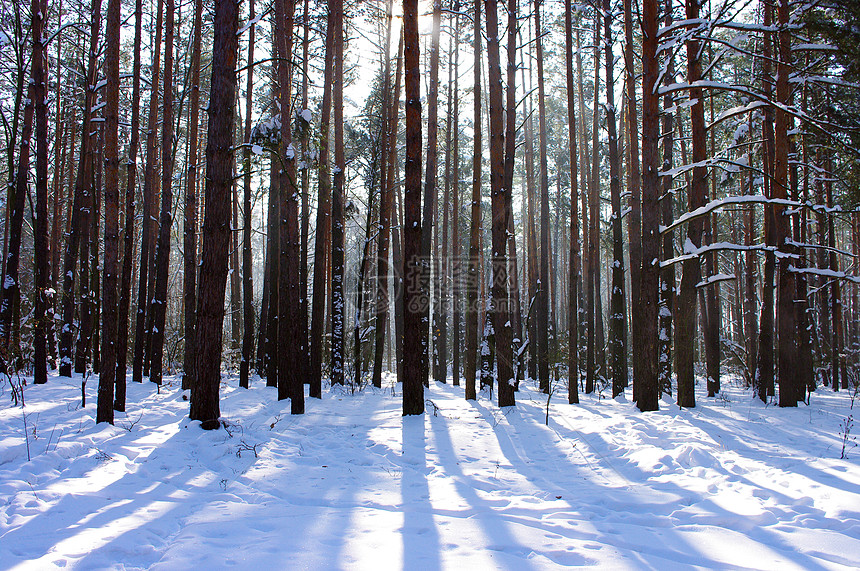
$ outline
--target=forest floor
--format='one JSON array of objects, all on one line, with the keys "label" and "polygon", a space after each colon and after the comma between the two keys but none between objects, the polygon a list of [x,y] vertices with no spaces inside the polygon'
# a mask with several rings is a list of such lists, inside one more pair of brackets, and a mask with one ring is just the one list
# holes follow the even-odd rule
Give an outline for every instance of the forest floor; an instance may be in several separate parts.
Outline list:
[{"label": "forest floor", "polygon": [[402,418],[399,389],[326,389],[322,400],[307,399],[307,414],[291,417],[287,401],[277,402],[276,390],[253,378],[251,390],[237,388],[236,377],[224,379],[221,406],[225,429],[206,432],[188,418],[188,402],[177,378],[168,377],[159,392],[152,383],[129,384],[128,414],[117,414],[116,426],[94,424],[97,378],[87,382],[87,407],[80,407],[81,380],[51,377],[45,386],[25,386],[26,407],[11,405],[9,381],[0,386],[0,569],[319,569],[542,569],[586,565],[610,568],[831,569],[860,567],[860,449],[852,446],[857,427],[848,433],[847,459],[841,459],[846,422],[854,411],[849,393],[820,390],[796,410],[765,406],[736,384],[726,382],[721,397],[709,399],[700,390],[697,408],[681,410],[665,396],[657,413],[639,414],[627,395],[614,400],[588,394],[574,407],[560,393],[551,399],[546,426],[547,396],[522,385],[515,408],[500,410],[484,392],[475,403],[464,401],[462,387],[431,383],[425,416]]}]

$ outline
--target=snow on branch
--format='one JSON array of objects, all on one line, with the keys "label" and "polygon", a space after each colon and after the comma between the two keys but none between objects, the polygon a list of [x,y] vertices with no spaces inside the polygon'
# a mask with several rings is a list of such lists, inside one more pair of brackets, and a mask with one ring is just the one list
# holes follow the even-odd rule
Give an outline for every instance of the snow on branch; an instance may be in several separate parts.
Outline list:
[{"label": "snow on branch", "polygon": [[700,288],[715,283],[732,280],[736,279],[736,276],[732,274],[719,273],[708,277],[696,284],[695,288]]},{"label": "snow on branch", "polygon": [[769,199],[763,195],[744,195],[742,196],[732,196],[721,199],[714,200],[701,207],[686,213],[678,218],[671,224],[667,226],[660,226],[660,233],[664,234],[693,219],[702,217],[714,211],[729,205],[742,204],[766,204],[781,205],[789,207],[798,207],[807,206],[806,204],[796,201],[785,199]]},{"label": "snow on branch", "polygon": [[685,249],[685,253],[679,256],[660,262],[660,267],[665,268],[684,261],[698,258],[703,254],[708,252],[727,251],[735,251],[744,252],[748,251],[777,252],[777,247],[760,244],[749,245],[749,246],[725,242],[719,242],[696,248],[689,240]]},{"label": "snow on branch", "polygon": [[788,270],[793,273],[800,274],[808,274],[844,280],[859,284],[860,284],[860,277],[847,274],[844,272],[826,269],[812,268],[798,268],[794,266],[789,266]]}]

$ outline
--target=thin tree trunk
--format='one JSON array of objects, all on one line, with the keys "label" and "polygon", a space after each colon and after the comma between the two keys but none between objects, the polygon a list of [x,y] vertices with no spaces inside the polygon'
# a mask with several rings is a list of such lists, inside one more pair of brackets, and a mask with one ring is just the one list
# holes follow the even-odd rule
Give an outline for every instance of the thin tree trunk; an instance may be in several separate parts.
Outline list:
[{"label": "thin tree trunk", "polygon": [[343,143],[343,38],[342,32],[343,10],[343,0],[336,0],[330,5],[334,11],[335,36],[334,41],[334,73],[332,91],[332,99],[335,146],[332,193],[331,242],[332,301],[331,322],[332,333],[331,378],[332,384],[344,384],[345,332],[344,328],[345,302],[343,291],[344,269],[344,215],[345,165]]},{"label": "thin tree trunk", "polygon": [[460,168],[459,135],[459,50],[460,0],[454,0],[455,19],[454,24],[453,85],[453,106],[451,128],[453,132],[452,152],[453,160],[452,217],[452,263],[452,303],[453,307],[452,324],[452,383],[456,386],[460,385],[461,330],[462,314],[462,249],[460,245]]},{"label": "thin tree trunk", "polygon": [[478,330],[479,320],[478,294],[480,289],[479,266],[479,242],[481,230],[481,188],[482,146],[481,75],[481,0],[474,0],[474,63],[473,67],[474,79],[473,89],[474,99],[474,121],[472,185],[470,233],[468,272],[465,278],[464,287],[466,291],[465,339],[465,399],[476,400],[476,377],[478,361]]},{"label": "thin tree trunk", "polygon": [[514,171],[516,156],[517,95],[516,91],[517,47],[518,27],[517,16],[518,4],[517,0],[508,0],[508,37],[507,52],[508,56],[507,71],[505,132],[504,180],[502,187],[505,191],[505,195],[508,239],[508,275],[510,282],[509,302],[510,314],[513,329],[512,336],[512,365],[515,371],[515,388],[523,377],[523,354],[520,350],[524,341],[522,328],[520,290],[518,278],[516,244],[512,202]]},{"label": "thin tree trunk", "polygon": [[601,335],[598,335],[598,325],[602,320],[599,308],[600,289],[599,284],[600,273],[598,268],[599,258],[598,232],[599,226],[599,169],[598,152],[597,115],[599,84],[600,50],[599,51],[600,37],[599,17],[595,12],[594,35],[594,63],[595,73],[592,115],[591,174],[589,182],[589,228],[588,235],[587,292],[588,316],[587,331],[588,336],[585,393],[590,394],[595,390],[595,377],[601,374],[603,361],[600,357],[602,349]]},{"label": "thin tree trunk", "polygon": [[[632,0],[623,0],[623,9],[625,40],[624,50],[626,95],[625,106],[628,138],[627,153],[627,191],[631,208],[628,217],[628,232],[631,296],[630,312],[634,323],[638,320],[639,304],[634,301],[639,299],[640,273],[642,264],[641,241],[641,176],[639,159],[639,132],[636,89],[636,74],[634,56],[633,21]],[[637,358],[638,344],[633,343],[633,373],[635,377],[643,364]],[[672,4],[667,1],[666,18],[671,21]],[[668,136],[671,145],[671,136],[664,130],[663,137]],[[670,50],[667,57],[671,62],[672,56]]]},{"label": "thin tree trunk", "polygon": [[[140,68],[141,64],[140,47],[142,39],[142,0],[135,0],[135,24],[131,127],[126,177],[125,212],[121,285],[119,289],[119,300],[117,324],[116,363],[116,386],[114,410],[124,413],[126,404],[126,384],[129,323],[129,312],[131,303],[134,245],[137,167],[136,163],[139,146],[140,100]],[[190,310],[186,304],[186,314]]]},{"label": "thin tree trunk", "polygon": [[3,359],[6,374],[11,374],[23,365],[20,353],[20,346],[14,333],[15,307],[20,299],[19,271],[23,221],[25,203],[24,198],[28,192],[27,179],[29,171],[31,142],[35,95],[35,85],[31,82],[28,87],[17,169],[13,195],[11,184],[9,204],[13,207],[9,216],[9,241],[6,259],[6,270],[3,283],[3,294],[0,306],[0,327],[2,327]]},{"label": "thin tree trunk", "polygon": [[[695,407],[694,348],[694,341],[697,329],[696,314],[697,285],[701,279],[701,270],[699,258],[692,258],[683,262],[677,309],[674,316],[675,332],[676,369],[678,380],[678,405],[684,407]],[[707,169],[704,165],[707,155],[704,114],[703,91],[700,87],[690,88],[689,97],[691,107],[692,162],[700,166],[694,166],[692,180],[688,187],[688,211],[692,211],[704,205],[707,191]],[[686,41],[688,65],[688,83],[693,84],[701,80],[700,41],[692,38]],[[689,221],[687,229],[687,242],[695,248],[702,246],[703,220],[699,218]],[[694,21],[699,17],[699,5],[697,0],[687,0],[686,5],[687,20]]]},{"label": "thin tree trunk", "polygon": [[[748,249],[744,255],[744,328],[746,352],[747,356],[746,363],[747,370],[750,377],[751,384],[755,384],[755,378],[758,356],[758,340],[759,336],[756,306],[757,302],[756,275],[757,263],[754,252]],[[755,208],[748,208],[745,214],[745,246],[751,246],[759,234],[756,224]],[[747,194],[754,195],[754,172],[751,168],[747,180]],[[753,164],[752,152],[748,151],[746,157],[749,165]],[[752,116],[748,122],[752,134]]]},{"label": "thin tree trunk", "polygon": [[[537,234],[535,218],[534,160],[533,137],[533,127],[531,101],[528,97],[529,107],[525,112],[526,118],[524,128],[525,193],[526,211],[528,290],[528,350],[529,354],[528,371],[529,378],[537,379],[537,336],[537,319],[533,316],[531,311],[537,300],[538,292],[538,262]],[[528,93],[533,92],[530,71]],[[525,89],[525,65],[522,74]]]},{"label": "thin tree trunk", "polygon": [[[92,332],[92,301],[91,262],[92,234],[95,203],[94,194],[99,182],[93,180],[97,169],[98,159],[93,157],[95,150],[98,146],[98,138],[95,144],[90,143],[88,165],[88,173],[82,175],[87,178],[81,203],[80,215],[81,233],[80,253],[81,267],[79,278],[80,284],[78,289],[80,302],[79,315],[79,327],[78,336],[75,345],[74,371],[79,374],[85,374],[89,357],[89,343]],[[91,137],[100,130],[95,126],[93,131],[86,136]]]},{"label": "thin tree trunk", "polygon": [[[253,349],[254,331],[253,280],[253,262],[251,242],[252,233],[251,188],[251,156],[250,141],[252,116],[254,48],[256,26],[252,25],[249,30],[248,65],[246,92],[246,107],[243,156],[243,238],[242,267],[243,289],[243,316],[244,328],[242,348],[242,355],[240,363],[240,387],[249,388],[249,375]],[[255,18],[254,0],[249,0],[249,22]]]},{"label": "thin tree trunk", "polygon": [[578,209],[577,134],[575,104],[576,93],[574,85],[573,56],[573,29],[572,0],[565,0],[565,52],[567,99],[567,112],[569,139],[570,193],[570,241],[568,285],[568,333],[569,339],[568,362],[568,404],[575,404],[579,402],[579,360],[578,356],[579,348],[579,300],[580,260],[579,219]]},{"label": "thin tree trunk", "polygon": [[[437,159],[438,121],[438,92],[439,44],[441,13],[441,0],[433,0],[433,24],[430,49],[430,78],[426,97],[428,110],[427,144],[426,163],[423,203],[420,259],[415,260],[421,264],[420,274],[421,278],[415,285],[419,286],[423,302],[419,308],[421,315],[420,329],[421,341],[421,381],[427,386],[430,370],[429,338],[430,316],[431,246],[432,242],[434,213],[437,199],[436,180],[438,168]],[[420,83],[417,91],[420,93]]]},{"label": "thin tree trunk", "polygon": [[649,262],[660,258],[660,244],[659,225],[660,218],[659,201],[658,149],[659,133],[659,102],[657,90],[660,63],[657,56],[658,0],[642,0],[643,63],[642,178],[641,213],[642,234],[633,238],[641,240],[642,264],[640,268],[639,298],[637,302],[641,304],[637,318],[634,322],[634,342],[638,341],[636,355],[641,362],[633,381],[637,405],[641,412],[658,410],[659,391],[657,370],[658,356],[658,306],[659,264]]},{"label": "thin tree trunk", "polygon": [[383,108],[383,116],[387,123],[385,129],[386,140],[384,145],[385,156],[382,160],[388,165],[382,170],[386,173],[382,182],[381,197],[377,276],[375,338],[374,367],[372,377],[372,385],[381,389],[382,365],[385,331],[390,303],[389,298],[389,256],[394,197],[396,190],[394,174],[397,151],[396,146],[402,66],[401,52],[403,47],[402,36],[399,41],[393,98],[390,92],[390,37],[392,26],[392,14],[393,0],[389,0],[388,9],[388,27],[387,31],[384,100],[389,103]]},{"label": "thin tree trunk", "polygon": [[613,398],[621,394],[628,383],[627,350],[627,325],[625,293],[624,244],[623,236],[620,179],[620,159],[618,150],[617,127],[614,106],[614,81],[613,70],[614,64],[610,0],[604,0],[603,4],[606,87],[606,122],[608,130],[608,155],[610,174],[610,189],[613,254],[611,277],[612,288],[610,295],[610,338],[612,370],[612,390]]},{"label": "thin tree trunk", "polygon": [[[498,383],[498,403],[500,407],[515,406],[512,340],[512,327],[509,315],[508,269],[507,257],[510,204],[507,195],[511,190],[505,187],[504,112],[499,47],[498,17],[495,0],[486,0],[485,6],[488,38],[487,46],[488,62],[490,148],[490,174],[492,209],[492,284],[491,288],[492,304],[492,319]],[[541,39],[538,43],[538,73],[542,96],[542,62]],[[539,0],[536,3],[536,21],[539,29],[539,12]],[[516,11],[514,4],[514,20]]]},{"label": "thin tree trunk", "polygon": [[170,255],[170,241],[172,218],[173,189],[172,185],[174,158],[173,67],[174,17],[175,7],[174,0],[166,0],[164,83],[163,93],[161,206],[159,232],[154,261],[155,281],[151,310],[153,327],[151,331],[152,352],[150,359],[150,380],[158,385],[162,383],[165,334],[168,278]]},{"label": "thin tree trunk", "polygon": [[422,327],[425,333],[427,324],[423,316],[425,301],[422,297],[423,287],[422,271],[420,265],[422,228],[421,223],[421,153],[422,147],[419,56],[418,12],[417,0],[403,0],[404,60],[406,112],[405,196],[404,201],[405,216],[403,270],[405,284],[404,297],[405,316],[404,328],[403,415],[424,414],[423,386],[425,370],[422,361],[424,346],[422,342]]},{"label": "thin tree trunk", "polygon": [[[658,384],[660,393],[672,394],[672,360],[673,316],[675,311],[676,273],[674,264],[660,269],[659,316],[658,335],[659,339],[658,352]],[[668,111],[662,115],[662,172],[669,172],[674,164],[674,148],[675,114]],[[661,177],[660,182],[661,202],[660,207],[663,224],[669,226],[674,218],[673,178],[669,173]],[[670,259],[674,254],[674,233],[670,231],[662,235],[661,253],[663,259]],[[664,76],[664,85],[669,85],[675,81],[674,57],[668,53],[666,64],[667,72]],[[665,13],[664,26],[671,26],[673,21],[673,9],[672,0],[665,0]],[[670,94],[666,94],[663,99],[664,109],[672,109],[675,98]],[[643,365],[639,360],[638,355],[634,355],[634,380]],[[634,351],[638,351],[641,341],[635,337],[638,319],[634,316]],[[638,210],[641,206],[641,194],[639,200],[633,199],[633,210]],[[642,240],[641,230],[631,238],[631,242]],[[636,264],[637,272],[641,272],[641,256]],[[634,131],[629,134],[631,139],[637,139],[638,134]],[[637,306],[636,297],[632,297],[632,308]],[[631,268],[635,264],[631,256]]]},{"label": "thin tree trunk", "polygon": [[116,347],[115,342],[117,326],[117,283],[119,212],[119,149],[118,136],[120,76],[119,70],[121,10],[120,0],[109,0],[105,33],[107,45],[105,58],[106,90],[105,131],[105,200],[103,294],[101,370],[98,387],[97,422],[114,423],[114,384],[116,376]]},{"label": "thin tree trunk", "polygon": [[279,161],[276,155],[272,152],[270,168],[269,207],[267,226],[267,261],[268,283],[266,331],[265,366],[267,386],[272,387],[278,387],[278,366],[277,359],[279,312],[279,289],[278,285],[280,273],[280,211],[279,184]]},{"label": "thin tree trunk", "polygon": [[[843,322],[840,280],[833,280],[829,287],[830,296],[829,303],[829,311],[833,321],[832,328],[832,338],[829,357],[831,372],[832,391],[838,391],[840,387],[844,389],[848,389],[848,380],[845,374],[845,369],[842,356],[843,344]],[[834,216],[828,216],[827,221],[827,242],[830,249],[829,256],[829,269],[834,272],[839,272],[838,259],[835,249],[836,245]],[[827,177],[824,184],[828,208],[833,208],[834,204],[832,188],[833,168],[832,159],[828,158],[826,162],[826,169]],[[781,385],[780,392],[783,390]]]},{"label": "thin tree trunk", "polygon": [[[183,236],[184,260],[184,269],[183,292],[185,303],[184,328],[185,333],[184,368],[182,389],[190,389],[195,382],[194,368],[196,348],[197,246],[198,204],[197,193],[198,145],[201,47],[202,39],[202,0],[195,0],[194,9],[194,27],[191,60],[191,83],[189,129],[189,156],[193,163],[186,166],[186,181]],[[253,26],[250,32],[253,38],[254,30]]]},{"label": "thin tree trunk", "polygon": [[89,322],[84,322],[81,337],[87,340],[86,352],[92,354],[92,371],[97,374],[101,372],[101,345],[100,341],[101,333],[100,320],[102,300],[101,295],[101,280],[100,271],[102,259],[99,252],[101,211],[103,188],[105,145],[104,121],[99,126],[99,138],[97,146],[98,151],[96,159],[96,178],[93,196],[93,208],[90,218],[92,225],[90,236],[90,289],[88,298],[91,305],[91,317]]},{"label": "thin tree trunk", "polygon": [[[231,329],[231,350],[230,367],[234,369],[237,358],[241,358],[242,325],[241,320],[241,274],[238,235],[239,231],[238,212],[240,208],[238,197],[237,184],[239,177],[234,164],[234,184],[232,190],[231,234],[229,278],[230,284],[230,291],[229,300],[230,308],[229,312]],[[234,133],[234,141],[237,141],[243,131],[241,114],[237,114],[237,127],[238,133]],[[237,97],[237,111],[239,108],[239,102]]]},{"label": "thin tree trunk", "polygon": [[[766,251],[765,256],[761,312],[759,323],[758,368],[755,375],[758,397],[764,402],[774,394],[774,363],[773,358],[774,336],[774,283],[776,262],[774,252]],[[763,112],[763,163],[765,196],[773,199],[774,135],[774,126],[773,109],[766,105]],[[772,91],[771,58],[771,32],[765,30],[762,54],[763,67],[762,71],[763,83],[762,91],[765,99],[770,100]],[[765,205],[764,227],[765,241],[768,246],[776,246],[776,206]],[[772,25],[771,5],[763,0],[764,19],[763,23],[766,29]]]},{"label": "thin tree trunk", "polygon": [[[437,376],[437,381],[447,383],[448,343],[448,317],[451,307],[449,299],[449,277],[452,264],[453,250],[449,241],[452,180],[452,114],[454,94],[453,89],[453,55],[454,49],[453,38],[449,35],[448,60],[447,105],[445,135],[445,169],[444,174],[445,184],[443,198],[442,234],[441,238],[442,250],[441,260],[437,269],[440,277],[437,281],[438,286],[437,301],[437,320],[438,342],[436,346],[436,353],[439,365]],[[439,234],[437,229],[437,238]]]},{"label": "thin tree trunk", "polygon": [[309,49],[310,41],[309,36],[311,25],[309,21],[309,0],[304,0],[302,22],[303,33],[302,50],[302,112],[301,117],[304,122],[301,126],[301,199],[302,203],[301,210],[299,279],[299,309],[301,348],[302,359],[300,365],[303,384],[308,383],[308,365],[309,351],[308,328],[308,243],[310,219],[310,195],[309,144],[310,122],[304,111],[309,109],[308,91],[309,85]]},{"label": "thin tree trunk", "polygon": [[544,76],[542,28],[541,29],[540,8],[541,0],[535,0],[534,8],[538,91],[538,111],[541,176],[540,181],[540,282],[537,307],[538,376],[540,391],[547,393],[551,392],[549,373],[549,348],[548,329],[550,325],[549,291],[550,287],[549,260],[550,253],[549,234],[549,191],[547,137]]},{"label": "thin tree trunk", "polygon": [[589,234],[590,230],[589,215],[589,205],[590,193],[588,183],[588,173],[587,162],[590,155],[589,146],[589,138],[586,132],[585,109],[583,86],[584,75],[582,62],[580,12],[577,17],[576,38],[577,96],[579,115],[579,129],[581,145],[579,168],[580,201],[582,222],[580,265],[581,270],[579,278],[578,287],[580,293],[579,330],[579,364],[580,370],[577,375],[581,377],[584,351],[587,355],[588,339],[587,326],[589,322],[590,308],[590,298],[586,296],[589,286],[584,284],[584,280],[589,276]]},{"label": "thin tree trunk", "polygon": [[[63,267],[63,312],[59,351],[60,355],[60,375],[70,377],[72,373],[73,360],[75,300],[75,269],[80,255],[82,270],[79,280],[82,286],[86,283],[83,276],[84,254],[80,252],[82,243],[87,243],[88,239],[84,237],[84,228],[88,232],[88,225],[84,215],[89,208],[88,201],[91,186],[92,166],[92,108],[95,102],[96,65],[101,17],[101,0],[92,0],[91,17],[90,44],[87,70],[87,88],[84,100],[83,122],[78,170],[74,185],[75,191]],[[8,265],[12,250],[12,234],[11,232],[6,274],[9,275]],[[23,196],[15,199],[23,201]],[[4,286],[4,300],[6,299]]]},{"label": "thin tree trunk", "polygon": [[319,153],[318,200],[315,239],[314,274],[310,345],[310,382],[309,397],[321,398],[321,388],[325,307],[327,287],[326,240],[327,229],[330,223],[331,210],[331,182],[329,162],[329,135],[331,108],[335,34],[334,16],[330,3],[326,33],[326,48],[323,93],[321,111]]},{"label": "thin tree trunk", "polygon": [[157,149],[157,133],[159,98],[159,83],[163,9],[163,0],[157,1],[155,40],[153,51],[151,90],[148,115],[142,213],[141,251],[136,321],[135,326],[132,381],[141,383],[143,375],[147,334],[147,314],[151,291],[149,289],[149,273],[152,255],[153,220],[152,215],[155,199]]},{"label": "thin tree trunk", "polygon": [[47,6],[45,0],[31,0],[31,24],[32,46],[31,76],[34,87],[36,162],[36,196],[34,234],[34,279],[35,293],[34,336],[34,384],[47,383],[47,334],[49,273],[48,228],[48,177],[48,133],[46,93],[47,89],[44,65],[45,53],[42,36]]}]

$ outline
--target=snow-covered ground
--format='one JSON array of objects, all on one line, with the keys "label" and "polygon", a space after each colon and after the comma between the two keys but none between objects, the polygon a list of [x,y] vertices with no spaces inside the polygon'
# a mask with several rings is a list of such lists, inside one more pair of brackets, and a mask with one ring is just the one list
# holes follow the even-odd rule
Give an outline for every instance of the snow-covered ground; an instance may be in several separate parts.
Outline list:
[{"label": "snow-covered ground", "polygon": [[811,405],[789,410],[763,406],[738,387],[726,386],[720,399],[699,398],[697,409],[681,410],[665,398],[658,413],[640,414],[624,396],[614,401],[586,395],[577,407],[558,394],[550,401],[550,426],[545,426],[546,397],[526,386],[517,395],[518,407],[502,411],[483,393],[477,402],[464,401],[461,387],[433,384],[426,395],[428,412],[422,417],[402,418],[399,390],[327,390],[322,401],[309,399],[305,416],[290,417],[288,401],[277,402],[275,390],[255,379],[250,390],[239,389],[232,377],[222,385],[222,411],[227,430],[204,431],[187,417],[188,403],[177,379],[169,378],[159,394],[151,383],[129,385],[129,413],[117,415],[116,426],[94,425],[96,379],[88,381],[88,407],[80,408],[80,379],[50,378],[48,385],[25,387],[29,462],[21,407],[11,407],[9,383],[2,384],[0,419],[0,569],[225,569],[548,569],[582,564],[610,568],[831,569],[860,567],[860,448],[848,448],[848,459],[841,460],[843,424],[851,411],[849,394],[823,390],[812,395]]}]

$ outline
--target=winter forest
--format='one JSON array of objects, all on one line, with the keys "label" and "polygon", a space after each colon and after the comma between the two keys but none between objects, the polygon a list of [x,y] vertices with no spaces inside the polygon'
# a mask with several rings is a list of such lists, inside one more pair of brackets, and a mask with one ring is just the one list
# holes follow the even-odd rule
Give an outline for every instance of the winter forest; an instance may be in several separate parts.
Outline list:
[{"label": "winter forest", "polygon": [[860,386],[860,2],[850,0],[96,0],[0,0],[0,63],[2,279],[0,345],[0,568],[255,568],[551,569],[575,565],[645,568],[839,569],[860,566],[860,472],[853,412]]}]

